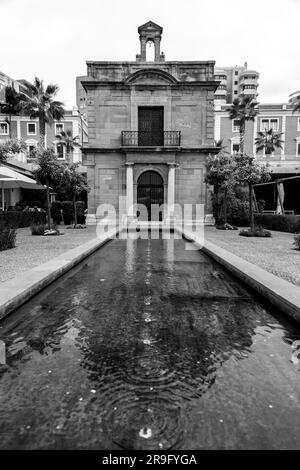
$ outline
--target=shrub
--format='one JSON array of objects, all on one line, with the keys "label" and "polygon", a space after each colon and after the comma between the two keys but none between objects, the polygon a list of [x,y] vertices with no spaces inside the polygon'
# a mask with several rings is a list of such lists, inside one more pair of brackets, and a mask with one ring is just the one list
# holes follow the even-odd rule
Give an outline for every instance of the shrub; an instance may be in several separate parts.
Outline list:
[{"label": "shrub", "polygon": [[55,225],[59,225],[62,219],[61,216],[61,209],[62,205],[60,201],[53,201],[51,205],[51,216]]},{"label": "shrub", "polygon": [[218,225],[216,227],[216,229],[221,230],[237,230],[239,229],[235,226],[228,223],[220,225]]},{"label": "shrub", "polygon": [[61,234],[59,230],[55,228],[50,228],[52,229],[46,229],[44,233],[44,236],[53,236],[64,235],[62,234]]},{"label": "shrub", "polygon": [[295,249],[300,251],[300,234],[296,234],[298,235],[295,235],[294,240],[294,245]]},{"label": "shrub", "polygon": [[77,220],[77,223],[80,224],[84,224],[85,222],[85,213],[84,215],[85,207],[85,203],[82,201],[78,201],[74,204],[76,204]]},{"label": "shrub", "polygon": [[2,223],[5,225],[10,226],[16,228],[21,228],[28,227],[35,223],[46,223],[46,212],[30,211],[6,211],[4,212],[0,212],[0,224]]},{"label": "shrub", "polygon": [[73,222],[74,218],[74,210],[72,201],[63,201],[62,204],[63,216],[64,224],[67,225],[71,224]]},{"label": "shrub", "polygon": [[243,227],[249,226],[250,221],[249,218],[249,208],[248,193],[242,188],[237,188],[234,194],[230,197],[229,201],[228,220],[230,224],[238,226]]},{"label": "shrub", "polygon": [[242,230],[239,234],[240,236],[251,237],[261,237],[268,238],[272,237],[271,233],[269,231],[265,230],[261,227],[257,227],[253,230],[255,231],[247,230]]},{"label": "shrub", "polygon": [[31,227],[31,231],[32,235],[40,236],[44,235],[44,233],[47,228],[48,227],[44,224],[32,224]]},{"label": "shrub", "polygon": [[16,232],[15,228],[1,223],[0,226],[0,251],[2,251],[13,248],[15,247],[16,239]]},{"label": "shrub", "polygon": [[255,223],[267,229],[272,230],[286,232],[295,233],[299,232],[300,228],[300,216],[291,215],[267,214],[255,214]]},{"label": "shrub", "polygon": [[[249,226],[249,211],[248,192],[243,188],[237,187],[228,191],[227,200],[227,221],[232,225],[243,227]],[[212,196],[212,204],[213,214],[216,221],[216,225],[220,226],[224,224],[224,193],[220,192],[218,195],[214,194]]]}]

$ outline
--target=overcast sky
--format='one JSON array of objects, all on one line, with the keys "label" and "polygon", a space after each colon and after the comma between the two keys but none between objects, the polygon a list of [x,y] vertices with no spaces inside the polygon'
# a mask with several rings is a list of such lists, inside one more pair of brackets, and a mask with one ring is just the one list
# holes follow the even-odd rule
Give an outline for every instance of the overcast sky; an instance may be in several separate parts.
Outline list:
[{"label": "overcast sky", "polygon": [[69,107],[75,105],[75,77],[86,73],[85,60],[134,60],[139,50],[137,27],[150,19],[164,28],[161,50],[166,54],[166,60],[216,60],[216,66],[243,65],[246,60],[249,66],[260,73],[259,102],[285,102],[291,92],[300,89],[300,42],[299,38],[300,0],[0,0],[0,70],[15,79],[25,78],[31,82],[35,74],[47,83],[57,83],[60,87],[59,97]]}]

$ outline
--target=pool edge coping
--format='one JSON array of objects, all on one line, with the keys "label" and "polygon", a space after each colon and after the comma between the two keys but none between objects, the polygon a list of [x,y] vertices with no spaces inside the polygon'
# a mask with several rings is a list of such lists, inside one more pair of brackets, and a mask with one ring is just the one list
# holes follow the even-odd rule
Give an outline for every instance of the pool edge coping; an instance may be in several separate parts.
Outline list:
[{"label": "pool edge coping", "polygon": [[183,235],[190,240],[201,250],[210,257],[216,261],[258,293],[270,303],[298,322],[300,322],[300,288],[293,284],[234,254],[205,239],[198,236],[191,232],[175,226],[175,230]]},{"label": "pool edge coping", "polygon": [[100,238],[95,238],[64,252],[58,256],[53,258],[47,262],[25,271],[14,277],[0,284],[0,321],[33,297],[53,282],[66,273],[109,241],[113,239],[122,230],[114,230],[109,232]]}]

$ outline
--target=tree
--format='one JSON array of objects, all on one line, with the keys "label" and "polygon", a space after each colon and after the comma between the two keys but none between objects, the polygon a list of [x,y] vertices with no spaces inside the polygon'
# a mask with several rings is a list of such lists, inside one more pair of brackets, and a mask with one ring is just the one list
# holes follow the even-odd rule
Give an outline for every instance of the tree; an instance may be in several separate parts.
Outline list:
[{"label": "tree", "polygon": [[71,130],[67,130],[65,133],[65,131],[61,131],[61,133],[55,136],[66,149],[66,154],[68,163],[70,163],[70,155],[73,151],[77,142],[78,136],[74,137]]},{"label": "tree", "polygon": [[11,139],[5,142],[1,143],[0,144],[0,163],[2,163],[6,161],[8,157],[21,153],[26,151],[27,147],[25,142],[21,140],[15,139]]},{"label": "tree", "polygon": [[[298,112],[300,112],[300,91],[297,91],[291,95],[291,97],[289,101],[293,106],[293,113]],[[297,94],[296,96],[294,95]]]},{"label": "tree", "polygon": [[250,96],[243,96],[234,100],[232,106],[228,110],[230,120],[239,120],[240,144],[240,152],[242,156],[244,153],[244,143],[246,124],[247,121],[254,121],[259,112],[258,107],[258,103]]},{"label": "tree", "polygon": [[13,86],[7,86],[5,89],[5,103],[1,104],[1,112],[7,115],[6,120],[6,121],[9,125],[9,133],[10,139],[12,135],[11,132],[11,121],[12,115],[16,115],[18,114],[18,110],[20,98],[20,94],[17,92]]},{"label": "tree", "polygon": [[52,125],[54,120],[61,120],[64,116],[63,102],[53,100],[59,90],[58,85],[49,84],[45,90],[43,81],[36,77],[35,76],[34,84],[26,84],[27,94],[21,93],[18,108],[32,119],[39,119],[40,139],[40,143],[41,147],[45,148],[45,142],[46,124]]},{"label": "tree", "polygon": [[46,190],[47,198],[46,196],[48,225],[49,231],[51,228],[51,223],[50,200],[50,187],[58,183],[63,177],[64,173],[64,169],[62,165],[58,160],[56,155],[54,149],[45,149],[40,146],[37,152],[37,162],[38,166],[33,172],[34,176],[40,184],[46,185]]},{"label": "tree", "polygon": [[89,189],[87,182],[86,176],[78,171],[79,163],[73,164],[66,164],[64,167],[63,183],[68,191],[70,192],[72,199],[74,210],[74,227],[78,226],[77,225],[77,218],[76,197],[83,191],[88,191]]},{"label": "tree", "polygon": [[265,153],[266,155],[270,155],[274,152],[276,148],[282,148],[283,140],[280,139],[283,134],[284,133],[276,132],[271,128],[269,130],[261,131],[263,132],[258,132],[258,136],[255,140],[255,143],[257,150],[261,150],[265,149]]},{"label": "tree", "polygon": [[225,152],[220,151],[217,155],[209,155],[206,164],[206,173],[205,182],[213,186],[214,188],[214,193],[216,197],[218,209],[217,212],[217,218],[216,222],[219,223],[220,213],[220,208],[219,201],[220,191],[223,191],[224,195],[223,207],[224,217],[224,223],[228,222],[227,221],[227,202],[228,190],[234,183],[234,178],[233,178],[235,166],[235,161],[230,155]]},{"label": "tree", "polygon": [[241,183],[247,184],[249,189],[249,207],[250,229],[252,231],[254,231],[254,222],[253,203],[252,205],[253,197],[253,185],[262,182],[266,182],[270,180],[270,173],[267,168],[267,167],[256,162],[253,156],[238,154],[234,157],[235,163],[234,176],[236,180]]},{"label": "tree", "polygon": [[214,145],[215,147],[219,147],[221,152],[227,153],[226,152],[225,150],[226,146],[225,144],[224,146],[223,139],[220,139],[218,140],[214,139]]}]

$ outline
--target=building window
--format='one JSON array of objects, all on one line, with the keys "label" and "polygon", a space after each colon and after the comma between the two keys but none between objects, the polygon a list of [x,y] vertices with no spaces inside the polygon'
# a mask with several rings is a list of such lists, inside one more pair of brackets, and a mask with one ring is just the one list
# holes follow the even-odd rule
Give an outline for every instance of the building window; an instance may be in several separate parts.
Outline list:
[{"label": "building window", "polygon": [[235,154],[237,154],[240,150],[240,144],[238,143],[232,143],[232,152],[230,153]]},{"label": "building window", "polygon": [[0,125],[0,135],[8,135],[9,133],[9,127],[8,123],[4,122],[1,122]]},{"label": "building window", "polygon": [[300,143],[298,140],[296,148],[296,156],[299,157],[300,157]]},{"label": "building window", "polygon": [[36,135],[36,123],[27,123],[27,134],[30,135]]},{"label": "building window", "polygon": [[28,148],[28,152],[30,157],[33,157],[35,152],[36,146],[34,145],[29,145]]},{"label": "building window", "polygon": [[236,69],[235,74],[236,75],[238,75],[238,71]]},{"label": "building window", "polygon": [[64,159],[65,157],[65,149],[63,144],[57,144],[56,146],[57,158],[60,159]]},{"label": "building window", "polygon": [[238,81],[234,81],[234,85],[238,85]]},{"label": "building window", "polygon": [[235,89],[234,94],[238,94],[238,91],[236,90]]},{"label": "building window", "polygon": [[267,131],[271,129],[271,127],[274,131],[278,131],[279,129],[279,120],[276,118],[270,118],[268,119],[261,119],[261,131]]},{"label": "building window", "polygon": [[232,122],[232,132],[239,132],[240,130],[240,121],[237,119],[233,119]]},{"label": "building window", "polygon": [[300,118],[298,118],[297,127],[297,131],[299,131],[300,133]]},{"label": "building window", "polygon": [[27,147],[28,157],[31,158],[35,158],[36,156],[36,154],[37,142],[31,141],[27,143]]},{"label": "building window", "polygon": [[64,124],[62,123],[56,123],[55,126],[55,135],[59,135],[62,134],[60,133],[64,131]]}]

